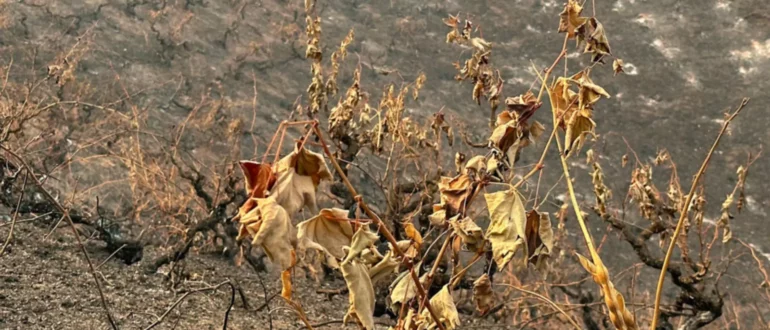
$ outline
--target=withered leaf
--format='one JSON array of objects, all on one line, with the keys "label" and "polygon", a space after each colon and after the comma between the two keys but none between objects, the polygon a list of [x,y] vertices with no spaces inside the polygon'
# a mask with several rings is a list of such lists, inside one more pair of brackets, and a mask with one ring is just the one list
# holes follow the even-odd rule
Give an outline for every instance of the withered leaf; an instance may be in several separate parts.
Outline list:
[{"label": "withered leaf", "polygon": [[355,233],[352,238],[350,249],[342,263],[346,263],[355,258],[359,257],[365,249],[369,248],[378,238],[377,234],[370,231],[368,225],[364,225],[359,228]]},{"label": "withered leaf", "polygon": [[479,251],[484,248],[485,242],[484,236],[482,230],[471,218],[467,217],[459,219],[460,215],[457,215],[449,221],[455,234],[462,239],[462,241],[470,251]]},{"label": "withered leaf", "polygon": [[[446,284],[439,292],[430,299],[430,303],[436,313],[439,317],[439,321],[443,324],[444,328],[448,330],[452,330],[456,328],[460,325],[460,321],[458,313],[451,294]],[[429,311],[426,309],[422,311],[421,320],[426,323],[425,329],[433,329],[437,328],[435,321],[430,315]]]},{"label": "withered leaf", "polygon": [[614,76],[615,76],[620,73],[624,73],[624,63],[622,59],[616,58],[613,62],[612,67],[613,65]]},{"label": "withered leaf", "polygon": [[356,320],[363,329],[370,330],[374,330],[374,320],[373,320],[375,300],[375,295],[372,283],[366,266],[355,259],[348,262],[343,262],[341,268],[349,293],[349,302],[350,306],[342,322],[346,323],[351,319]]},{"label": "withered leaf", "polygon": [[418,230],[415,227],[412,222],[405,222],[404,224],[403,222],[405,236],[413,241],[417,247],[418,250],[421,245],[422,245],[423,240],[422,236]]},{"label": "withered leaf", "polygon": [[586,23],[587,18],[579,16],[581,15],[583,9],[578,0],[568,0],[563,10],[560,14],[560,18],[558,32],[561,33],[567,32],[569,39],[575,38],[577,29]]},{"label": "withered leaf", "polygon": [[242,217],[240,221],[242,228],[245,227],[248,234],[253,236],[252,245],[257,245],[262,247],[271,261],[280,266],[282,270],[286,270],[290,268],[294,265],[294,248],[296,245],[296,236],[288,214],[273,198],[256,199],[257,206]]},{"label": "withered leaf", "polygon": [[580,150],[585,140],[585,135],[594,135],[595,123],[592,119],[592,115],[591,111],[587,109],[583,109],[573,114],[573,115],[566,123],[567,127],[565,135],[565,154],[569,155],[576,151]]},{"label": "withered leaf", "polygon": [[398,260],[393,257],[394,254],[392,250],[386,253],[380,261],[369,269],[369,274],[371,281],[373,285],[385,278],[397,270],[400,264]]},{"label": "withered leaf", "polygon": [[529,118],[529,114],[537,110],[542,106],[542,102],[538,102],[536,97],[531,91],[527,91],[527,93],[514,97],[510,97],[505,99],[506,106],[509,111],[513,111],[515,112],[524,118]]},{"label": "withered leaf", "polygon": [[491,282],[489,277],[486,273],[481,276],[474,282],[473,291],[473,297],[476,307],[477,311],[483,316],[493,307],[494,303],[494,293],[492,290]]},{"label": "withered leaf", "polygon": [[[265,198],[268,190],[271,189],[276,179],[270,166],[250,161],[241,161],[239,164],[246,180],[245,189],[249,197],[239,209],[238,219],[242,218],[257,206],[257,200],[261,198]],[[249,234],[248,233],[245,226],[241,226],[238,239],[241,239]]]},{"label": "withered leaf", "polygon": [[549,256],[553,248],[553,231],[551,225],[549,213],[540,213],[535,210],[527,212],[526,234],[528,251],[528,261],[537,267],[541,267]]},{"label": "withered leaf", "polygon": [[[401,304],[409,301],[417,296],[417,289],[414,281],[408,270],[399,274],[399,275],[390,286],[391,294],[390,292],[391,310],[399,310]],[[420,282],[424,284],[428,275],[426,274],[420,277]],[[415,271],[419,271],[421,263],[419,263],[414,266]]]},{"label": "withered leaf", "polygon": [[461,174],[453,178],[447,177],[442,177],[438,185],[441,197],[441,203],[447,206],[447,215],[453,215],[459,213],[463,213],[467,206],[466,204],[468,199],[473,194],[473,184],[472,180],[468,174]]},{"label": "withered leaf", "polygon": [[583,25],[579,28],[579,39],[582,39],[586,41],[585,53],[592,53],[592,62],[601,62],[603,57],[607,55],[611,55],[611,49],[602,24],[592,17]]},{"label": "withered leaf", "polygon": [[497,265],[498,269],[502,269],[510,262],[520,249],[524,249],[520,254],[520,260],[516,261],[515,266],[521,267],[526,265],[527,251],[526,240],[526,213],[523,202],[523,197],[514,189],[485,194],[485,197],[491,220],[485,236],[491,243],[492,247],[493,257]]},{"label": "withered leaf", "polygon": [[277,178],[275,183],[270,191],[270,195],[274,197],[279,204],[284,207],[289,214],[292,215],[299,211],[304,207],[308,207],[312,213],[317,212],[316,199],[315,195],[317,187],[321,180],[330,180],[332,177],[322,155],[308,150],[304,148],[299,148],[299,142],[295,147],[295,151],[286,156],[274,165],[274,171]]},{"label": "withered leaf", "polygon": [[326,264],[333,268],[338,268],[338,259],[343,259],[345,254],[342,248],[351,245],[351,240],[354,234],[352,226],[347,216],[349,211],[342,209],[332,208],[334,209],[322,209],[318,215],[312,218],[298,224],[298,236],[300,248],[304,249],[311,248],[321,251],[326,257]]}]

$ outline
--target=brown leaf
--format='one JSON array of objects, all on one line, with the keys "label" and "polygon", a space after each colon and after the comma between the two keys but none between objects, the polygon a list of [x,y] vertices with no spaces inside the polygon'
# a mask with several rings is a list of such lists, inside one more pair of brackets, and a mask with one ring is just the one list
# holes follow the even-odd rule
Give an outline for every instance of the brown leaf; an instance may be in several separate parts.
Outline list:
[{"label": "brown leaf", "polygon": [[538,267],[544,264],[543,262],[549,257],[553,247],[553,231],[551,225],[549,213],[540,213],[535,210],[533,210],[527,213],[526,235],[527,241],[528,258],[529,262]]},{"label": "brown leaf", "polygon": [[566,123],[567,127],[565,135],[565,154],[568,155],[573,153],[573,151],[580,150],[585,140],[585,135],[594,135],[595,123],[592,119],[592,115],[591,111],[587,109],[584,109],[575,113]]},{"label": "brown leaf", "polygon": [[489,277],[486,273],[481,276],[474,282],[473,291],[473,296],[477,311],[483,316],[493,307],[494,303],[494,293],[492,290],[491,282]]},{"label": "brown leaf", "polygon": [[338,261],[346,257],[342,247],[350,246],[352,238],[354,234],[352,226],[347,217],[348,211],[341,209],[334,208],[332,209],[322,209],[318,215],[297,225],[299,245],[302,250],[309,248],[318,250],[325,254],[327,265],[335,269],[338,268]]},{"label": "brown leaf", "polygon": [[466,204],[468,199],[473,194],[473,182],[468,174],[461,174],[453,178],[442,177],[438,185],[441,196],[441,203],[447,207],[447,215],[453,215],[459,213],[463,213],[467,206]]},{"label": "brown leaf", "polygon": [[569,39],[575,38],[577,29],[586,23],[587,18],[583,17],[579,17],[583,9],[579,1],[575,0],[568,0],[563,10],[560,14],[560,19],[558,31],[560,33],[567,32]]},{"label": "brown leaf", "polygon": [[531,114],[542,106],[542,102],[538,102],[536,97],[531,91],[527,91],[527,93],[514,97],[510,97],[505,99],[506,106],[509,111],[513,111],[515,112],[524,118],[529,118]]},{"label": "brown leaf", "polygon": [[296,236],[287,212],[272,198],[266,198],[264,199],[256,199],[257,206],[240,219],[242,233],[245,226],[245,232],[249,235],[253,235],[252,245],[257,245],[262,247],[271,261],[280,266],[282,270],[287,270],[295,264],[294,251],[296,244]]},{"label": "brown leaf", "polygon": [[523,249],[519,259],[514,266],[521,267],[526,265],[527,251],[525,231],[526,221],[526,215],[523,202],[523,197],[514,189],[485,194],[485,197],[490,216],[490,223],[486,233],[486,238],[491,242],[492,246],[493,257],[497,264],[498,269],[502,269],[510,262],[520,249]]},{"label": "brown leaf", "polygon": [[363,329],[370,330],[374,330],[374,320],[373,320],[375,300],[375,295],[372,283],[366,265],[356,260],[342,263],[341,268],[349,293],[349,302],[350,306],[343,320],[344,324],[351,320],[355,320]]},{"label": "brown leaf", "polygon": [[589,18],[587,23],[581,26],[578,32],[579,36],[579,40],[583,40],[586,42],[585,53],[592,53],[592,62],[601,62],[603,57],[607,55],[611,55],[611,49],[602,24],[594,18]]}]

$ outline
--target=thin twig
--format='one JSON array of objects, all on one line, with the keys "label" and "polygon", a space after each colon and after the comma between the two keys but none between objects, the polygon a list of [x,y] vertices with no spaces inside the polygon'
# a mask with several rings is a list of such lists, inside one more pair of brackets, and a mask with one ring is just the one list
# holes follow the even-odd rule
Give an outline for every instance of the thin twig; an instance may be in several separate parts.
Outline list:
[{"label": "thin twig", "polygon": [[0,251],[0,257],[3,255],[6,249],[13,237],[14,229],[18,216],[21,203],[23,199],[28,177],[28,173],[25,172],[24,179],[20,195],[18,199],[16,207],[13,215],[10,229],[7,237]]},{"label": "thin twig", "polygon": [[229,318],[229,314],[234,304],[235,296],[235,287],[228,279],[220,284],[190,291],[187,292],[168,308],[165,313],[158,318],[155,322],[144,329],[144,330],[148,330],[153,328],[160,324],[168,315],[172,311],[185,299],[192,294],[210,291],[216,291],[221,287],[228,284],[231,288],[231,298],[230,303],[225,313],[223,323],[223,330],[227,329],[227,325]]},{"label": "thin twig", "polygon": [[33,182],[48,201],[54,205],[63,215],[67,220],[79,247],[87,262],[91,274],[96,284],[97,289],[100,296],[101,303],[108,318],[108,320],[113,330],[119,330],[112,316],[107,302],[93,264],[83,243],[75,225],[68,212],[43,186],[32,169],[23,158],[1,144],[0,149],[2,149],[11,155],[19,161],[26,171],[28,176],[31,176],[34,180]]},{"label": "thin twig", "polygon": [[657,284],[653,315],[650,327],[651,330],[655,330],[657,326],[660,313],[660,304],[662,296],[662,292],[665,278],[670,260],[675,246],[688,213],[689,209],[694,193],[701,178],[706,169],[709,162],[722,137],[726,131],[729,124],[741,111],[749,103],[749,98],[744,98],[737,108],[724,122],[721,129],[693,181],[682,210],[681,209],[679,219],[665,256]]},{"label": "thin twig", "polygon": [[569,323],[577,329],[580,330],[581,328],[572,317],[559,307],[556,303],[544,296],[536,292],[525,289],[508,284],[504,283],[499,283],[498,286],[502,286],[509,287],[520,292],[528,294],[537,298],[547,303],[553,307],[558,311],[564,315],[569,321]]}]

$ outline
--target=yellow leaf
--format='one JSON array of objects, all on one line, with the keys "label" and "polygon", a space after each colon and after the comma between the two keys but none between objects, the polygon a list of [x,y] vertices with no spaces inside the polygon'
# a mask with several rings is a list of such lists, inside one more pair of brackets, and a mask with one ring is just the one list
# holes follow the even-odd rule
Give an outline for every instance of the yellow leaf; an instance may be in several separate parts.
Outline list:
[{"label": "yellow leaf", "polygon": [[386,278],[391,274],[395,272],[400,264],[393,256],[395,254],[391,251],[388,251],[382,259],[376,264],[369,269],[369,274],[371,281],[373,285],[382,280]]},{"label": "yellow leaf", "polygon": [[346,323],[351,319],[356,320],[363,329],[370,330],[374,330],[374,323],[373,319],[375,300],[374,289],[366,266],[358,261],[354,260],[349,262],[345,262],[340,266],[349,292],[349,302],[350,306],[347,313],[344,318],[343,322]]},{"label": "yellow leaf", "polygon": [[486,171],[486,163],[487,165],[486,157],[482,155],[477,155],[472,158],[465,163],[464,170],[466,174],[468,170],[472,170],[476,173],[480,173],[482,171]]},{"label": "yellow leaf", "polygon": [[422,245],[423,239],[419,231],[414,227],[413,223],[409,222],[405,222],[407,223],[403,223],[404,229],[405,234],[407,238],[411,239],[416,245],[418,249]]},{"label": "yellow leaf", "polygon": [[526,266],[527,249],[525,239],[525,235],[526,215],[521,195],[514,189],[485,194],[485,197],[491,220],[485,236],[491,243],[492,247],[493,257],[497,264],[498,269],[502,269],[510,262],[520,249],[523,249],[519,259],[515,264],[517,267]]},{"label": "yellow leaf", "polygon": [[322,209],[318,215],[297,225],[298,233],[299,247],[303,250],[310,248],[318,250],[322,252],[326,255],[326,261],[329,266],[336,269],[338,265],[337,259],[342,259],[346,256],[342,247],[350,246],[352,238],[354,234],[352,226],[347,216],[348,210],[334,208],[332,209]]},{"label": "yellow leaf", "polygon": [[[391,309],[395,311],[400,309],[400,304],[406,303],[417,296],[417,289],[413,279],[410,274],[410,271],[406,271],[399,274],[399,275],[390,286],[391,292],[390,296],[391,304]],[[420,282],[424,284],[427,277],[427,273],[420,278]],[[414,266],[415,271],[420,270],[420,262]]]},{"label": "yellow leaf", "polygon": [[251,244],[263,247],[270,261],[280,266],[282,270],[286,270],[292,267],[295,261],[294,254],[294,248],[296,245],[296,237],[293,226],[286,211],[272,198],[257,199],[257,207],[240,219],[241,226],[246,226],[249,234],[254,236]]},{"label": "yellow leaf", "polygon": [[378,238],[377,234],[370,231],[368,225],[364,225],[359,228],[353,236],[352,239],[349,251],[348,250],[347,255],[343,261],[343,263],[348,263],[354,258],[356,258],[360,256],[364,250],[369,248]]},{"label": "yellow leaf", "polygon": [[[451,294],[447,285],[442,288],[439,292],[430,299],[430,304],[438,316],[445,329],[452,330],[456,328],[460,325],[460,321],[458,313]],[[420,318],[428,324],[426,329],[434,329],[438,327],[427,309],[424,309]]]}]

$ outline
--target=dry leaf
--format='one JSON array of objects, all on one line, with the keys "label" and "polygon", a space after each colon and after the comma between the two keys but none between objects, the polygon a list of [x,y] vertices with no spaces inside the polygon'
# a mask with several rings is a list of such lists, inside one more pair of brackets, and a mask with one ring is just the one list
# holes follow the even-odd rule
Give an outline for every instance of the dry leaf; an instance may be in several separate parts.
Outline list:
[{"label": "dry leaf", "polygon": [[469,175],[465,174],[461,174],[453,178],[445,177],[441,177],[441,180],[438,185],[441,196],[441,203],[447,207],[447,215],[452,215],[463,212],[466,208],[467,199],[473,194],[473,183]]},{"label": "dry leaf", "polygon": [[321,180],[331,180],[332,177],[322,155],[299,147],[299,142],[292,153],[283,158],[274,165],[274,171],[277,178],[273,187],[270,191],[270,195],[274,197],[279,204],[285,208],[289,215],[293,215],[304,207],[308,207],[313,214],[317,212],[315,193],[316,195],[316,189]]},{"label": "dry leaf", "polygon": [[359,257],[365,249],[367,249],[378,239],[378,235],[370,231],[368,225],[364,225],[359,228],[355,233],[352,238],[351,246],[347,255],[343,261],[343,263],[347,263],[354,258]]},{"label": "dry leaf", "polygon": [[592,17],[584,24],[580,27],[578,32],[579,36],[578,40],[583,40],[586,42],[585,53],[592,53],[592,62],[601,62],[603,57],[607,55],[611,55],[611,49],[602,24]]},{"label": "dry leaf", "polygon": [[433,226],[438,227],[444,227],[446,224],[446,210],[445,210],[443,205],[436,204],[433,208],[434,208],[434,213],[428,216],[430,224]]},{"label": "dry leaf", "polygon": [[373,318],[375,301],[375,295],[372,283],[366,265],[354,260],[342,263],[341,268],[349,293],[349,302],[350,306],[343,320],[344,324],[352,319],[357,321],[361,325],[363,329],[370,330],[374,330],[374,322]]},{"label": "dry leaf", "polygon": [[626,72],[624,70],[624,63],[622,59],[617,58],[613,61],[612,68],[613,66],[614,76],[615,76],[618,74]]},{"label": "dry leaf", "polygon": [[332,209],[322,209],[318,215],[297,225],[299,245],[302,250],[309,248],[319,250],[325,254],[327,265],[333,268],[338,268],[338,259],[343,259],[345,254],[342,248],[351,245],[351,240],[354,234],[352,226],[348,218],[348,210],[334,208]]},{"label": "dry leaf", "polygon": [[487,194],[485,196],[491,220],[485,236],[491,243],[492,247],[493,257],[497,264],[498,269],[503,269],[513,258],[520,249],[523,249],[520,259],[515,264],[516,267],[526,266],[527,249],[525,239],[526,219],[526,215],[523,203],[523,197],[514,189]]},{"label": "dry leaf", "polygon": [[486,172],[487,168],[486,167],[487,164],[486,157],[482,155],[477,155],[472,158],[465,164],[463,173],[467,174],[469,170],[472,170],[474,174],[482,173],[482,171]]},{"label": "dry leaf", "polygon": [[560,33],[567,32],[569,39],[575,38],[577,29],[585,24],[588,18],[583,17],[579,17],[583,9],[579,1],[575,0],[568,0],[568,1],[563,10],[560,14],[560,19],[558,31]]},{"label": "dry leaf", "polygon": [[[400,304],[402,304],[409,301],[417,296],[417,289],[409,270],[407,270],[399,274],[390,287],[390,292],[391,309],[395,311],[400,310]],[[428,274],[424,274],[420,279],[420,283],[425,283]],[[421,263],[417,263],[413,268],[417,272],[419,272]]]},{"label": "dry leaf", "polygon": [[380,261],[369,269],[369,274],[371,281],[373,285],[395,272],[400,264],[400,262],[393,257],[394,253],[392,250],[386,253]]},{"label": "dry leaf", "polygon": [[246,228],[248,234],[253,236],[252,245],[259,245],[265,250],[266,254],[271,261],[280,266],[282,270],[286,270],[290,268],[294,265],[294,248],[296,245],[296,236],[288,215],[286,211],[272,198],[267,198],[263,199],[256,199],[257,206],[240,219],[241,226]]},{"label": "dry leaf", "polygon": [[[442,288],[439,292],[430,299],[430,304],[438,316],[445,329],[452,330],[456,328],[460,325],[460,321],[458,313],[452,297],[447,285]],[[435,321],[430,315],[429,311],[426,309],[422,311],[421,319],[424,323],[419,327],[422,329],[426,329],[431,330],[437,328]]]},{"label": "dry leaf", "polygon": [[474,282],[473,291],[473,297],[476,307],[477,311],[483,316],[493,307],[494,301],[494,293],[492,290],[491,282],[489,277],[486,273],[481,276]]},{"label": "dry leaf", "polygon": [[553,248],[553,231],[551,225],[549,213],[540,213],[534,210],[527,213],[526,235],[527,241],[528,261],[537,267],[541,267],[550,255]]},{"label": "dry leaf", "polygon": [[463,219],[459,219],[459,214],[449,221],[456,235],[462,239],[462,241],[470,251],[479,251],[484,248],[485,242],[484,236],[482,230],[471,218],[467,217]]},{"label": "dry leaf", "polygon": [[422,245],[423,241],[422,235],[420,233],[414,226],[412,222],[405,222],[404,224],[403,222],[405,236],[413,241],[418,249]]}]

